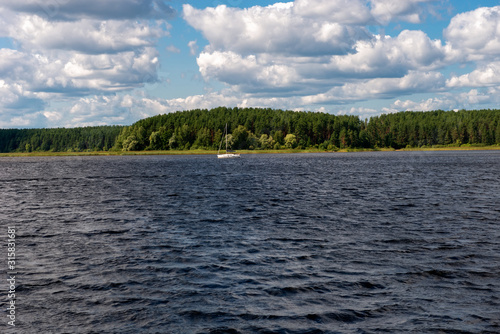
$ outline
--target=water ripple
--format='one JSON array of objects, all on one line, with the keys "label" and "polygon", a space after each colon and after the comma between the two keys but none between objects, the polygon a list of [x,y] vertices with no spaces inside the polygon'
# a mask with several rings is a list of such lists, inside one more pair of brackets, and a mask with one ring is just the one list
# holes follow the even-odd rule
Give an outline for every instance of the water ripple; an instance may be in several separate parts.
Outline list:
[{"label": "water ripple", "polygon": [[19,333],[269,333],[500,333],[500,191],[500,156],[499,152],[398,152],[347,154],[269,155],[245,156],[237,161],[222,161],[205,156],[7,158],[0,160],[0,216],[5,225],[16,225],[19,260],[17,299],[19,306]]}]

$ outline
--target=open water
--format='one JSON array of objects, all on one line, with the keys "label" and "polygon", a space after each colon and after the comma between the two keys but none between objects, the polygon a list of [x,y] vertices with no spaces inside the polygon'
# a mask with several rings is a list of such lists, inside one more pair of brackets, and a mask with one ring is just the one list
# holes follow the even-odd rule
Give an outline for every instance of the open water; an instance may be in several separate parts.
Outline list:
[{"label": "open water", "polygon": [[[237,160],[219,160],[214,156],[60,157],[0,158],[0,218],[4,239],[9,225],[16,227],[16,328],[7,327],[6,282],[3,278],[1,333],[500,333],[500,151],[467,151],[459,152],[385,152],[338,154],[246,155]],[[2,263],[6,264],[5,241],[2,245]]]}]

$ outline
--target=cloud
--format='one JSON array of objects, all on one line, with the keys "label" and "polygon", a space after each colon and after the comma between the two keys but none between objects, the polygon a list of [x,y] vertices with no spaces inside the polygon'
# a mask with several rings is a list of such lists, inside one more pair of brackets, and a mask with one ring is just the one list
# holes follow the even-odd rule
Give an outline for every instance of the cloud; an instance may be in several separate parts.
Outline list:
[{"label": "cloud", "polygon": [[[68,104],[74,98],[85,98],[89,95],[101,96],[101,101],[106,101],[106,95],[141,88],[147,83],[158,82],[159,53],[156,47],[159,39],[169,35],[170,26],[165,20],[174,16],[174,10],[162,1],[156,0],[137,1],[133,0],[111,0],[107,1],[87,0],[47,0],[4,0],[0,9],[0,18],[4,23],[0,29],[0,37],[10,38],[17,49],[0,49],[0,76],[2,83],[0,90],[0,108],[5,111],[0,119],[0,124],[4,126],[13,126],[16,119],[20,126],[36,125],[29,122],[38,122],[37,126],[48,124],[61,124],[66,118],[57,110],[52,109],[51,104]],[[76,108],[83,115],[69,114],[76,122],[91,118],[84,110]],[[103,114],[104,121],[110,121],[114,119]],[[84,105],[85,100],[81,100],[79,105]],[[19,119],[23,114],[25,121]],[[117,116],[122,112],[117,109]],[[93,105],[89,101],[87,106]]]},{"label": "cloud", "polygon": [[18,115],[14,113],[10,114],[6,114],[0,113],[0,128],[25,128],[44,127],[48,127],[53,125],[49,122],[40,110],[38,112]]},{"label": "cloud", "polygon": [[190,54],[194,56],[196,56],[198,53],[198,48],[197,41],[196,40],[188,42],[188,46],[190,50]]},{"label": "cloud", "polygon": [[166,47],[166,49],[168,52],[175,53],[179,53],[181,52],[180,49],[179,49],[173,45],[170,45]]},{"label": "cloud", "polygon": [[[38,54],[32,55],[10,49],[0,49],[0,87],[0,127],[15,127],[70,126],[98,124],[131,124],[123,121],[137,121],[136,115],[144,116],[129,110],[127,116],[119,105],[110,102],[115,101],[102,93],[110,94],[143,86],[145,82],[157,80],[157,49],[151,48],[141,53],[130,52],[111,55],[90,55],[74,54],[68,57],[47,58]],[[94,93],[100,98],[93,98],[82,97],[77,104],[81,107],[71,108],[66,104],[73,98]],[[64,106],[54,111],[48,102],[63,102]],[[94,101],[101,101],[102,108],[90,108],[98,102]],[[90,115],[87,110],[94,110]]]},{"label": "cloud", "polygon": [[0,128],[11,127],[25,127],[32,125],[32,121],[34,121],[38,124],[42,125],[46,124],[43,117],[39,111],[47,105],[44,100],[39,98],[34,94],[32,92],[26,91],[22,84],[16,83],[8,83],[3,80],[0,80]]},{"label": "cloud", "polygon": [[9,114],[16,113],[21,115],[27,111],[31,111],[38,110],[46,104],[42,100],[38,98],[32,93],[26,91],[22,85],[18,84],[11,84],[7,83],[3,80],[0,80],[0,109],[4,112],[7,110]]},{"label": "cloud", "polygon": [[[302,96],[277,96],[276,94],[266,95],[242,92],[233,86],[220,92],[215,92],[183,98],[164,100],[159,102],[169,111],[203,108],[213,108],[221,105],[235,107],[266,107],[292,109],[325,110],[325,108],[316,106],[323,104],[336,104],[340,105],[352,102],[366,100],[366,99],[393,98],[409,92],[423,92],[440,90],[444,83],[444,76],[438,72],[429,72],[421,73],[413,71],[401,78],[379,78],[365,81],[361,83],[348,83],[341,86],[335,87],[324,93]],[[351,108],[348,113],[362,112],[366,117],[376,113],[376,109],[366,108]]]},{"label": "cloud", "polygon": [[49,123],[64,127],[87,126],[110,124],[118,124],[129,125],[141,119],[151,116],[185,110],[198,109],[209,109],[221,106],[238,107],[294,108],[299,101],[295,98],[257,98],[247,94],[242,94],[231,89],[226,89],[219,92],[214,92],[201,95],[195,95],[184,98],[165,99],[147,96],[137,90],[131,94],[97,95],[83,97],[71,103],[72,105],[55,108],[49,108],[42,116]]},{"label": "cloud", "polygon": [[88,126],[111,124],[130,124],[139,119],[147,117],[151,115],[136,107],[139,103],[132,103],[133,98],[129,95],[122,96],[120,95],[112,96],[97,96],[81,98],[70,108],[70,114],[60,113],[65,122],[65,126],[83,125]]},{"label": "cloud", "polygon": [[71,1],[65,0],[2,0],[2,6],[13,11],[36,15],[45,19],[59,21],[63,20],[72,21],[84,18],[91,18],[109,20],[124,20],[141,18],[162,19],[171,19],[175,14],[175,10],[160,0],[144,0],[140,1],[134,0],[108,0],[104,1],[100,0],[76,0]]},{"label": "cloud", "polygon": [[64,50],[90,54],[115,53],[134,50],[145,47],[153,46],[158,39],[167,33],[158,26],[152,26],[147,22],[135,22],[110,20],[105,21],[90,19],[84,19],[73,22],[61,21],[48,21],[36,15],[18,16],[18,21],[9,28],[9,36],[19,42],[25,50]]},{"label": "cloud", "polygon": [[22,79],[32,78],[32,72],[36,69],[32,65],[30,59],[23,53],[15,50],[3,48],[4,49],[0,49],[0,78],[11,78],[15,81]]},{"label": "cloud", "polygon": [[344,55],[352,51],[355,44],[361,40],[369,40],[372,36],[364,26],[369,25],[384,25],[394,20],[407,20],[414,23],[420,22],[424,4],[435,0],[408,0],[404,1],[384,0],[370,0],[371,9],[365,1],[357,0],[295,0],[294,2],[278,3],[264,7],[256,6],[247,9],[231,8],[224,5],[200,10],[188,4],[183,5],[183,17],[191,26],[200,31],[210,42],[210,50],[230,50],[244,55],[260,53],[268,53],[298,56]]},{"label": "cloud", "polygon": [[425,72],[434,70],[441,65],[445,57],[445,53],[440,41],[432,41],[421,31],[405,31],[395,38],[374,38],[369,41],[359,41],[355,48],[356,52],[342,56],[334,55],[329,58],[321,57],[289,57],[271,54],[261,54],[244,56],[232,51],[224,51],[202,52],[197,60],[200,72],[204,78],[217,80],[236,87],[240,91],[248,93],[291,95],[289,94],[304,95],[318,94],[329,90],[333,87],[344,85],[346,80],[351,81],[350,86],[357,84],[363,85],[366,80],[386,77],[401,78],[413,71]]},{"label": "cloud", "polygon": [[158,51],[154,48],[145,48],[138,51],[133,51],[121,53],[114,55],[105,54],[99,55],[89,55],[75,54],[64,64],[64,70],[65,78],[69,80],[65,88],[72,88],[92,91],[113,92],[127,90],[137,87],[141,87],[147,82],[153,82],[157,81]]},{"label": "cloud", "polygon": [[37,79],[38,67],[39,63],[36,58],[27,56],[26,54],[10,49],[0,49],[0,79],[0,108],[0,124],[11,124],[7,117],[19,119],[25,114],[39,111],[46,106],[46,102],[30,88]]},{"label": "cloud", "polygon": [[475,70],[470,73],[459,76],[452,76],[446,83],[448,87],[482,87],[496,85],[500,84],[500,62],[491,62],[493,63],[482,64]]},{"label": "cloud", "polygon": [[114,95],[96,95],[83,97],[73,101],[70,105],[48,108],[42,115],[48,123],[62,127],[93,126],[114,124],[125,125],[129,125],[141,119],[155,115],[174,111],[165,100],[148,98],[139,94],[116,94]]},{"label": "cloud", "polygon": [[377,36],[371,40],[367,41],[359,41],[355,48],[357,52],[342,56],[333,56],[328,64],[320,66],[312,73],[317,73],[318,76],[335,76],[357,78],[388,77],[398,77],[403,76],[411,70],[431,70],[442,66],[443,61],[446,56],[445,51],[439,40],[432,41],[424,32],[404,30],[395,38]]},{"label": "cloud", "polygon": [[484,7],[471,11],[456,15],[451,21],[449,25],[444,31],[444,35],[448,42],[451,49],[450,52],[454,51],[455,58],[459,58],[463,61],[471,61],[495,59],[499,59],[500,51],[500,6],[494,7]]},{"label": "cloud", "polygon": [[371,36],[364,27],[358,26],[343,25],[333,21],[319,21],[314,17],[303,16],[295,11],[292,3],[279,3],[265,7],[255,6],[247,9],[231,8],[224,5],[202,10],[196,9],[187,3],[183,7],[183,17],[192,26],[202,32],[205,37],[209,40],[211,49],[220,51],[229,50],[245,55],[260,53],[286,54],[300,56],[334,54],[344,54],[351,50],[356,41]]},{"label": "cloud", "polygon": [[0,49],[0,73],[5,83],[21,85],[25,90],[35,94],[42,92],[55,94],[71,96],[100,92],[117,92],[143,86],[147,82],[153,82],[157,81],[158,51],[154,48],[145,48],[136,52],[132,51],[115,54],[90,55],[64,52],[48,56],[41,54],[31,54],[8,49]]},{"label": "cloud", "polygon": [[424,12],[424,4],[432,2],[436,2],[436,0],[407,0],[403,1],[387,0],[370,0],[371,6],[371,13],[375,19],[380,24],[387,24],[392,21],[406,21],[412,23],[420,23],[422,20],[422,16]]},{"label": "cloud", "polygon": [[357,115],[362,119],[368,118],[372,116],[374,116],[380,113],[380,110],[375,109],[371,108],[361,107],[352,107],[349,109],[342,109],[337,111],[336,114],[339,115]]},{"label": "cloud", "polygon": [[441,109],[444,110],[469,109],[476,109],[481,108],[481,105],[496,104],[500,103],[500,86],[483,89],[472,89],[468,91],[457,93],[444,92],[435,97],[424,99],[419,101],[409,100],[396,100],[391,106],[392,110],[397,111],[428,111]]},{"label": "cloud", "polygon": [[290,89],[290,85],[297,81],[298,77],[292,67],[282,64],[270,64],[260,61],[258,57],[252,55],[245,57],[233,52],[214,52],[212,53],[203,53],[198,57],[197,61],[201,74],[206,78],[214,78],[220,81],[236,86],[239,90],[247,92],[262,92],[272,90],[279,90],[285,87]]},{"label": "cloud", "polygon": [[[424,32],[405,30],[395,37],[372,35],[362,24],[377,24],[372,12],[379,13],[392,10],[391,19],[422,12],[421,5],[429,1],[410,1],[404,5],[397,5],[387,1],[371,1],[372,9],[363,1],[330,0],[296,0],[295,2],[281,3],[265,7],[255,6],[247,9],[231,8],[223,5],[199,10],[186,3],[183,14],[185,20],[195,28],[201,31],[210,43],[200,54],[197,59],[200,72],[206,80],[214,79],[231,86],[241,93],[253,94],[257,97],[275,96],[282,97],[297,95],[309,100],[337,103],[358,98],[362,100],[372,96],[392,96],[392,94],[372,94],[368,87],[375,84],[368,81],[375,78],[393,78],[402,80],[410,73],[426,73],[444,66],[447,56],[446,49],[439,40],[431,40]],[[419,91],[424,90],[426,86],[413,88]],[[368,96],[362,96],[363,90]]]},{"label": "cloud", "polygon": [[350,102],[361,101],[369,99],[386,99],[393,98],[402,94],[436,91],[440,90],[444,84],[444,76],[439,72],[425,72],[411,71],[402,78],[377,78],[360,82],[352,83],[348,83],[339,87],[335,87],[324,93],[302,97],[302,104],[305,105],[325,103],[340,104]]},{"label": "cloud", "polygon": [[500,84],[500,6],[494,7],[482,7],[475,10],[459,14],[452,18],[449,25],[444,31],[444,35],[447,40],[446,48],[450,61],[475,64],[477,68],[473,71],[459,76],[454,75],[449,78],[446,83],[448,88],[472,87],[490,87]]},{"label": "cloud", "polygon": [[45,121],[62,127],[91,126],[113,124],[129,125],[141,119],[155,115],[168,113],[183,110],[203,108],[212,108],[224,105],[235,106],[242,101],[236,96],[228,92],[224,93],[212,93],[201,95],[190,96],[186,98],[166,99],[149,97],[138,91],[132,94],[96,95],[83,97],[73,102],[68,106],[53,108],[41,115],[47,120]]},{"label": "cloud", "polygon": [[433,97],[425,100],[417,101],[408,100],[402,101],[398,99],[391,105],[395,111],[428,111],[441,109],[450,110],[456,107],[458,101],[444,97]]},{"label": "cloud", "polygon": [[297,16],[318,19],[328,18],[328,20],[342,24],[352,24],[363,25],[369,23],[372,19],[369,8],[361,0],[296,0],[293,4],[293,11]]}]

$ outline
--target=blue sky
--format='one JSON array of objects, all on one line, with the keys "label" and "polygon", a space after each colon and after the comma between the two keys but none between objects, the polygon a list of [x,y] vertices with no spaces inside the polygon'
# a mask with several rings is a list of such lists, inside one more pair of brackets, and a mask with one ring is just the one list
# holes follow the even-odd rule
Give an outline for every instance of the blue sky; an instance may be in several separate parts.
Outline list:
[{"label": "blue sky", "polygon": [[298,0],[287,2],[228,0],[193,1],[131,0],[4,0],[0,6],[0,128],[65,127],[99,125],[130,124],[142,118],[182,110],[222,106],[235,107],[263,107],[358,115],[362,118],[404,110],[467,109],[498,108],[500,97],[500,9],[496,1],[370,0]]}]

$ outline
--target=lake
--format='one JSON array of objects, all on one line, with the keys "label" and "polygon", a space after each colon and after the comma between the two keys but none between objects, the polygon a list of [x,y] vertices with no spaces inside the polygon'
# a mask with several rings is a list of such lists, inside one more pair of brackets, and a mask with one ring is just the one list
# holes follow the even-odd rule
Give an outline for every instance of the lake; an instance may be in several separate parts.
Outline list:
[{"label": "lake", "polygon": [[[4,237],[9,225],[16,228],[16,329],[8,327],[5,306],[1,332],[32,333],[417,333],[500,333],[500,151],[442,151],[438,152],[391,152],[273,155],[243,155],[241,159],[218,160],[215,156],[30,157],[0,159],[0,216]],[[7,263],[6,237],[1,262]]]}]

